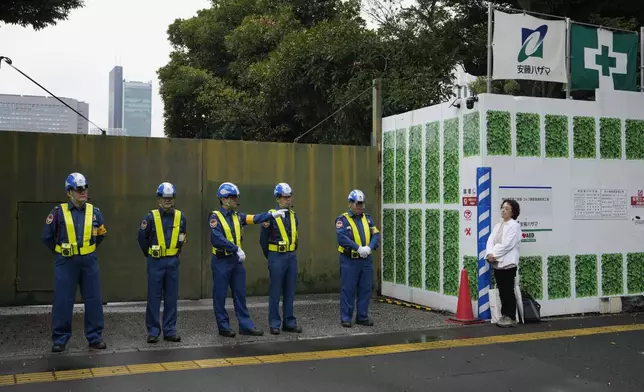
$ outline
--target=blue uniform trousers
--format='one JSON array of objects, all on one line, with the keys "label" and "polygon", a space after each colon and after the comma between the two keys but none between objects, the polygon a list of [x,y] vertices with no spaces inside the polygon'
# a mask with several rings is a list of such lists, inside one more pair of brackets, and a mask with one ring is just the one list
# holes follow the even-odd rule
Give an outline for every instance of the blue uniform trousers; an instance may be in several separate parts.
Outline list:
[{"label": "blue uniform trousers", "polygon": [[371,291],[373,274],[373,264],[372,257],[353,259],[344,255],[340,255],[341,295],[341,322],[352,322],[355,300],[357,291],[357,304],[356,321],[364,321],[368,319],[368,309]]},{"label": "blue uniform trousers", "polygon": [[296,319],[293,314],[293,306],[298,270],[297,260],[295,252],[289,252],[283,253],[268,251],[268,266],[270,279],[269,296],[269,322],[270,328],[280,328],[282,323],[279,312],[279,306],[280,296],[283,295],[282,307],[285,327],[290,328],[297,326]]},{"label": "blue uniform trousers", "polygon": [[159,337],[161,330],[160,319],[160,307],[162,295],[164,300],[163,321],[163,335],[167,337],[176,335],[177,306],[179,286],[179,267],[180,261],[178,256],[174,256],[155,258],[149,256],[147,260],[148,294],[147,292],[146,323],[148,336],[152,336]]},{"label": "blue uniform trousers", "polygon": [[66,345],[72,335],[72,318],[76,292],[79,285],[84,305],[84,326],[86,338],[90,344],[101,343],[104,326],[104,320],[100,289],[100,279],[99,268],[96,253],[86,255],[78,255],[70,257],[64,257],[57,254],[54,259],[54,296],[52,312],[52,336],[53,344]]},{"label": "blue uniform trousers", "polygon": [[252,330],[255,326],[251,318],[246,305],[246,271],[243,263],[240,263],[236,255],[220,258],[213,255],[211,261],[211,267],[213,279],[213,307],[219,331],[231,330],[228,314],[225,308],[225,303],[228,287],[231,288],[235,312],[239,325],[240,331]]}]

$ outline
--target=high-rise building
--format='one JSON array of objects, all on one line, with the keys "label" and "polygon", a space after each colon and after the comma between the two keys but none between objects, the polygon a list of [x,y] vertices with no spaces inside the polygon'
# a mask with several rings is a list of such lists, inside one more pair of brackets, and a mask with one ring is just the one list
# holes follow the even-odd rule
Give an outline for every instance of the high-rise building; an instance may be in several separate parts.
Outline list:
[{"label": "high-rise building", "polygon": [[120,66],[116,66],[109,72],[109,101],[108,124],[109,128],[123,128],[123,68]]},{"label": "high-rise building", "polygon": [[128,136],[134,136],[151,137],[151,109],[152,87],[151,82],[146,83],[134,81],[125,81],[123,89],[123,128],[125,128]]},{"label": "high-rise building", "polygon": [[[75,133],[88,134],[88,122],[53,97],[24,95],[0,94],[0,130],[9,131],[62,133]],[[89,119],[89,107],[87,103],[70,98],[59,97],[60,99]]]}]

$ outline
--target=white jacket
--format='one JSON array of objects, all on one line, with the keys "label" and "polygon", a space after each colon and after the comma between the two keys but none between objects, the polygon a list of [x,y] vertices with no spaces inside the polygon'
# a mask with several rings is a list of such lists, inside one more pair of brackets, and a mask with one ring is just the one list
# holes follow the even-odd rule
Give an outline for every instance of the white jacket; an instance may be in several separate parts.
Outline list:
[{"label": "white jacket", "polygon": [[502,242],[495,245],[494,240],[500,227],[502,222],[497,223],[488,238],[486,248],[486,256],[492,254],[496,257],[497,263],[491,263],[492,266],[497,269],[505,269],[517,266],[518,268],[520,253],[520,245],[522,237],[522,233],[520,225],[516,220],[512,219],[504,223],[503,231]]}]

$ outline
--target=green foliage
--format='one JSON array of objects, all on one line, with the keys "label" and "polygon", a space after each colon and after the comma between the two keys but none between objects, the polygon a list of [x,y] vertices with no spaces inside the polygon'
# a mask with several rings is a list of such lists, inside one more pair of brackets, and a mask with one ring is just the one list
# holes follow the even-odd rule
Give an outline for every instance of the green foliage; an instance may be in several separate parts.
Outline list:
[{"label": "green foliage", "polygon": [[480,127],[479,112],[477,111],[463,115],[463,145],[464,157],[476,156],[480,156]]},{"label": "green foliage", "polygon": [[396,209],[396,213],[395,226],[396,224],[395,253],[396,257],[395,264],[395,280],[397,284],[407,284],[406,277],[406,228],[407,230],[406,217],[407,211],[404,209]]},{"label": "green foliage", "polygon": [[601,260],[602,264],[602,296],[614,295],[623,294],[623,254],[602,254]]},{"label": "green foliage", "polygon": [[478,299],[478,261],[477,257],[473,256],[463,256],[463,266],[467,271],[468,277],[468,281],[470,292],[470,296],[472,300]]},{"label": "green foliage", "polygon": [[541,153],[540,130],[540,118],[539,114],[533,113],[516,113],[516,151],[517,156],[528,157],[540,157]]},{"label": "green foliage", "polygon": [[408,270],[409,286],[411,287],[422,288],[422,210],[418,209],[411,209],[409,212],[409,224],[408,222],[409,240],[408,248],[409,256]]},{"label": "green foliage", "polygon": [[395,201],[394,197],[395,185],[395,165],[394,167],[395,159],[395,134],[392,130],[388,132],[384,132],[383,137],[383,186],[382,184],[383,200],[384,203],[394,203]]},{"label": "green foliage", "polygon": [[409,138],[409,165],[408,169],[409,177],[408,182],[409,190],[408,198],[410,203],[422,203],[422,126],[420,125],[410,127]]},{"label": "green foliage", "polygon": [[395,168],[396,172],[396,176],[395,197],[396,203],[406,203],[406,195],[407,191],[406,182],[407,165],[406,158],[407,151],[406,147],[407,143],[407,129],[396,129],[396,164]]},{"label": "green foliage", "polygon": [[456,296],[458,293],[459,269],[459,210],[443,210],[443,293],[446,295]]},{"label": "green foliage", "polygon": [[425,290],[440,293],[440,223],[440,210],[436,209],[425,210]]},{"label": "green foliage", "polygon": [[426,148],[425,167],[425,198],[427,203],[440,203],[440,139],[439,141],[440,124],[439,120],[426,124],[425,137]]},{"label": "green foliage", "polygon": [[590,158],[594,159],[596,156],[596,133],[595,118],[591,117],[581,117],[575,116],[573,119],[573,149],[575,158]]},{"label": "green foliage", "polygon": [[520,284],[522,289],[531,295],[536,299],[543,299],[543,286],[542,281],[543,277],[542,268],[542,258],[539,256],[521,256],[519,264]]},{"label": "green foliage", "polygon": [[[49,26],[55,26],[59,20],[67,20],[71,11],[85,6],[85,0],[58,0],[54,1],[48,0],[3,0],[0,4],[0,22],[26,27],[30,26],[35,30],[40,30]],[[4,53],[3,54],[10,55],[10,53]]]},{"label": "green foliage", "polygon": [[570,276],[571,270],[570,261],[570,256],[548,256],[548,298],[553,299],[570,298],[571,296]]},{"label": "green foliage", "polygon": [[395,213],[393,209],[383,209],[382,245],[383,257],[383,280],[387,282],[394,282],[394,266],[396,258],[396,254],[395,233],[394,234],[395,226]]},{"label": "green foliage", "polygon": [[443,203],[448,204],[458,204],[459,198],[459,135],[458,131],[459,127],[459,118],[452,118],[444,121],[443,171]]},{"label": "green foliage", "polygon": [[585,255],[576,255],[575,260],[575,281],[576,297],[579,298],[597,296],[597,255],[591,254]]},{"label": "green foliage", "polygon": [[621,120],[618,118],[602,118],[600,120],[600,155],[601,159],[621,159],[622,154],[621,135]]},{"label": "green foliage", "polygon": [[644,293],[644,253],[627,253],[627,283],[628,293],[631,294],[638,293],[636,294]]},{"label": "green foliage", "polygon": [[564,115],[545,115],[545,140],[546,158],[569,158],[568,143],[568,118]]},{"label": "green foliage", "polygon": [[625,123],[625,132],[626,144],[625,148],[626,152],[626,159],[631,160],[639,160],[644,159],[644,120],[633,120],[627,119]]},{"label": "green foliage", "polygon": [[499,111],[489,110],[487,113],[487,155],[512,155],[511,130],[511,117],[509,112],[505,111]]}]

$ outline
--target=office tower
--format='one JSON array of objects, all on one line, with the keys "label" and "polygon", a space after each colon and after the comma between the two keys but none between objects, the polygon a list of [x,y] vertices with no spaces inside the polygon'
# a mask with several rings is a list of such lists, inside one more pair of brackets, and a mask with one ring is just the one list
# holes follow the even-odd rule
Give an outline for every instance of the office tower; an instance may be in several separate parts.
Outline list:
[{"label": "office tower", "polygon": [[109,72],[109,103],[108,124],[108,128],[123,128],[123,68],[120,66],[116,66]]},{"label": "office tower", "polygon": [[[88,122],[53,97],[24,95],[0,94],[0,130],[11,131],[62,133],[88,133]],[[70,98],[59,97],[63,101],[89,119],[89,107],[87,103]]]},{"label": "office tower", "polygon": [[123,128],[125,128],[128,136],[151,137],[151,109],[152,87],[151,82],[146,83],[134,81],[125,81],[123,88]]}]

